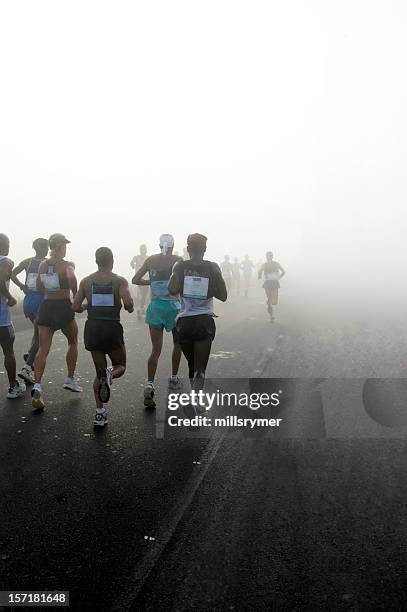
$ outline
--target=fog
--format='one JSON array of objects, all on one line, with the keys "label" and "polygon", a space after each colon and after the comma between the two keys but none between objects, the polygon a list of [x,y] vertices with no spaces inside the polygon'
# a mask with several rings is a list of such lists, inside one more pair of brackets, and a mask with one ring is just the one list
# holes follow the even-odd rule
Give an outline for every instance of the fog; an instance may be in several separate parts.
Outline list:
[{"label": "fog", "polygon": [[179,2],[14,1],[0,4],[1,93],[0,100],[0,171],[1,229],[12,238],[11,256],[16,262],[29,255],[32,239],[61,231],[72,241],[68,253],[81,276],[93,270],[93,252],[100,245],[109,245],[115,252],[117,272],[130,276],[129,262],[141,243],[146,243],[150,253],[157,251],[158,235],[171,232],[181,253],[188,233],[199,231],[208,235],[208,258],[219,260],[226,254],[241,257],[247,252],[255,262],[269,249],[287,269],[286,285],[296,286],[299,293],[311,287],[315,299],[377,303],[389,307],[407,300],[402,272],[406,251],[407,75],[406,6],[403,1],[325,1],[243,2],[233,1]]}]

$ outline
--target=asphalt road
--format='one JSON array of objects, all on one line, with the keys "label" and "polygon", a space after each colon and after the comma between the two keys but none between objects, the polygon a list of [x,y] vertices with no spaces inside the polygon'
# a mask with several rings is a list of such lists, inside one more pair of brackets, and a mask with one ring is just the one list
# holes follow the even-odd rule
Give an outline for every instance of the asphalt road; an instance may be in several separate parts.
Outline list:
[{"label": "asphalt road", "polygon": [[[44,380],[48,403],[46,412],[37,416],[31,409],[28,397],[0,403],[1,498],[0,581],[2,590],[69,590],[72,610],[196,611],[205,610],[404,610],[406,585],[407,461],[405,410],[407,391],[402,382],[372,380],[404,376],[406,352],[403,342],[407,331],[402,319],[388,323],[364,317],[321,316],[319,312],[307,311],[293,300],[283,301],[276,324],[267,322],[262,295],[248,299],[236,298],[219,307],[218,332],[209,366],[210,386],[249,388],[247,378],[256,377],[249,390],[265,390],[267,377],[275,377],[285,399],[279,412],[285,422],[279,431],[176,429],[165,424],[166,381],[169,361],[169,337],[160,363],[157,412],[145,412],[141,399],[148,345],[146,325],[124,316],[129,362],[126,376],[114,384],[108,428],[100,432],[93,432],[92,367],[89,355],[81,349],[77,371],[85,390],[80,396],[63,391],[65,339],[57,335]],[[22,356],[31,333],[24,328],[17,333],[16,354]],[[6,389],[4,373],[0,374],[1,388]]]}]

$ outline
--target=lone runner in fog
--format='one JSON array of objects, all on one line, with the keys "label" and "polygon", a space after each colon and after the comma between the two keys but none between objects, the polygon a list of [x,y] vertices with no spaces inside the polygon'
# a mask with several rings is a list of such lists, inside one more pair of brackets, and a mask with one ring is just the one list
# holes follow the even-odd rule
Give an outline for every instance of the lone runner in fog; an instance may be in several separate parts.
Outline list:
[{"label": "lone runner in fog", "polygon": [[[142,285],[138,285],[137,288],[136,298],[137,310],[137,317],[139,321],[145,313],[145,307],[147,302],[149,290],[147,286]],[[139,250],[139,254],[133,257],[129,265],[135,270],[140,269],[145,262],[147,258],[147,248],[145,244],[141,244]]]},{"label": "lone runner in fog", "polygon": [[[31,385],[35,383],[33,366],[35,357],[39,347],[39,336],[38,327],[36,320],[39,308],[44,298],[44,291],[37,291],[37,280],[38,272],[41,261],[47,257],[48,251],[48,240],[44,238],[36,238],[32,245],[36,256],[27,258],[14,268],[12,274],[12,280],[24,293],[23,309],[25,317],[29,319],[34,327],[34,332],[28,353],[24,355],[25,364],[18,374],[25,382]],[[18,275],[25,270],[25,280],[24,284],[18,279]]]},{"label": "lone runner in fog", "polygon": [[[93,387],[96,404],[96,411],[94,419],[94,426],[103,427],[108,421],[108,412],[104,405],[110,400],[111,381],[124,375],[126,368],[126,352],[122,326],[120,322],[120,311],[123,305],[126,311],[133,312],[134,306],[127,280],[112,272],[114,260],[112,251],[106,247],[99,247],[95,253],[95,257],[98,270],[81,281],[78,291],[74,299],[73,306],[74,311],[83,312],[82,302],[87,298],[87,312],[88,316],[84,331],[84,341],[86,350],[90,350],[96,371]],[[107,367],[106,355],[111,359],[112,367]]]},{"label": "lone runner in fog", "polygon": [[8,378],[9,384],[9,389],[6,397],[9,399],[14,399],[24,394],[26,387],[24,383],[19,383],[16,378],[16,363],[14,351],[14,343],[15,337],[14,328],[11,319],[11,313],[10,309],[17,304],[15,299],[9,292],[9,285],[14,263],[8,257],[10,245],[8,237],[4,234],[0,234],[0,343],[4,356],[4,363]]},{"label": "lone runner in fog", "polygon": [[267,301],[267,307],[270,317],[270,321],[274,321],[273,308],[278,302],[278,291],[280,287],[279,280],[284,276],[285,271],[279,263],[273,259],[273,252],[266,252],[266,262],[261,267],[258,274],[258,278],[261,279],[264,275],[264,280],[263,287],[265,290]]},{"label": "lone runner in fog", "polygon": [[[147,366],[147,383],[144,390],[144,405],[148,408],[155,408],[154,392],[154,381],[160,355],[162,350],[164,329],[172,334],[173,340],[172,363],[172,371],[168,383],[169,389],[178,389],[181,385],[178,375],[178,371],[181,357],[181,350],[175,328],[177,316],[181,308],[180,300],[178,295],[171,295],[168,290],[168,282],[174,265],[183,259],[173,254],[174,240],[172,234],[162,234],[159,239],[160,253],[148,257],[140,268],[135,273],[132,283],[146,288],[150,287],[151,293],[151,300],[146,313],[146,322],[149,326],[152,347]],[[149,279],[142,279],[148,273]]]}]

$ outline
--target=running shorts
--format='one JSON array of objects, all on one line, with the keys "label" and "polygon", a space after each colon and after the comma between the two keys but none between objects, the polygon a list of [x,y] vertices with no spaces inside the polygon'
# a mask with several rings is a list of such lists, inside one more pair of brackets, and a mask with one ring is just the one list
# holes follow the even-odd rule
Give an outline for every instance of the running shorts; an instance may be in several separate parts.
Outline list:
[{"label": "running shorts", "polygon": [[216,328],[213,316],[204,314],[200,315],[180,317],[177,321],[176,329],[178,334],[180,344],[187,344],[208,339],[212,340],[215,338]]},{"label": "running shorts", "polygon": [[0,345],[4,353],[8,351],[13,348],[14,341],[15,337],[15,332],[12,324],[5,326],[0,326]]},{"label": "running shorts", "polygon": [[41,304],[39,308],[36,322],[40,326],[47,327],[55,331],[66,328],[70,322],[74,320],[74,312],[72,309],[72,305],[69,299],[53,299],[55,300],[45,299]]},{"label": "running shorts", "polygon": [[145,320],[148,325],[154,328],[159,328],[164,327],[167,332],[171,332],[176,326],[176,318],[180,311],[181,306],[179,301],[175,301],[155,299],[151,301],[147,308]]},{"label": "running shorts", "polygon": [[276,290],[280,288],[280,284],[278,280],[265,280],[263,284],[263,288],[267,290]]},{"label": "running shorts", "polygon": [[44,294],[37,292],[28,292],[24,298],[23,305],[23,309],[25,317],[29,319],[33,322],[36,318],[38,313],[39,308],[44,298]]},{"label": "running shorts", "polygon": [[84,342],[86,350],[93,352],[100,352],[106,355],[110,355],[114,351],[124,347],[124,342],[123,329],[121,323],[113,320],[87,319],[84,329]]}]

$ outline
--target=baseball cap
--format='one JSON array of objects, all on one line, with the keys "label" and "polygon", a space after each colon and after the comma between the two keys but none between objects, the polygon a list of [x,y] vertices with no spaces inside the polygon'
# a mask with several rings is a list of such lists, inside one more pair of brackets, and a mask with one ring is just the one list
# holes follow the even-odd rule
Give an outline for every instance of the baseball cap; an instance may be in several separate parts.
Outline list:
[{"label": "baseball cap", "polygon": [[168,249],[173,247],[174,245],[174,239],[172,235],[170,234],[162,234],[160,237],[159,241],[159,245],[162,250],[165,255]]},{"label": "baseball cap", "polygon": [[49,238],[49,245],[51,249],[53,249],[57,248],[62,245],[70,243],[70,242],[63,234],[59,233],[53,233]]}]

